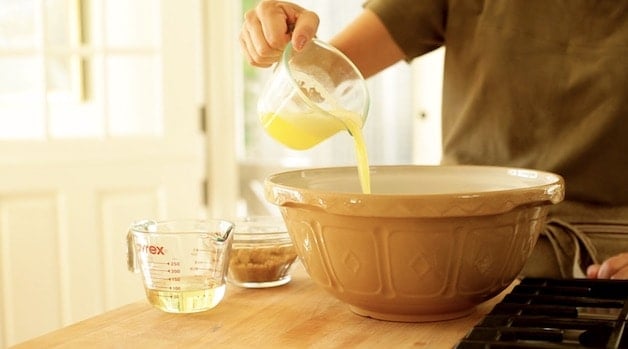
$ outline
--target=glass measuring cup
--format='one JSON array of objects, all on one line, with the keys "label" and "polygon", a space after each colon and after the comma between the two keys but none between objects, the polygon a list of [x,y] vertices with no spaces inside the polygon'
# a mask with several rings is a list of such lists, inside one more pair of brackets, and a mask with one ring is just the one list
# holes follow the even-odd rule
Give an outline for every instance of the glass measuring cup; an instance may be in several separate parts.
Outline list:
[{"label": "glass measuring cup", "polygon": [[258,112],[262,125],[269,135],[289,148],[302,150],[310,148],[341,131],[362,128],[368,112],[370,100],[366,83],[360,72],[350,59],[334,47],[318,39],[313,39],[298,53],[288,43],[279,63],[275,66],[273,75],[264,88],[258,102]]},{"label": "glass measuring cup", "polygon": [[226,275],[234,227],[233,223],[223,220],[183,220],[161,221],[141,220],[131,224],[127,237],[128,259],[129,269],[133,271],[141,271],[144,286],[149,303],[164,311],[174,313],[190,313],[208,310],[218,305],[224,296]]}]

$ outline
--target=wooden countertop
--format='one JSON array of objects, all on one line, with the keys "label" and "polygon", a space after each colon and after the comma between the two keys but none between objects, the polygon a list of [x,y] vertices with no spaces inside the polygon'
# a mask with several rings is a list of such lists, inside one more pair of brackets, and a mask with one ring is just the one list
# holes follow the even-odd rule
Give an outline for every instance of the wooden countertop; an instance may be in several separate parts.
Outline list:
[{"label": "wooden countertop", "polygon": [[265,289],[245,289],[229,285],[225,298],[216,308],[205,312],[193,314],[168,314],[154,308],[145,301],[130,304],[17,345],[13,349],[40,348],[264,348],[356,348],[386,347],[391,348],[452,348],[509,290],[481,305],[469,316],[456,320],[428,323],[404,323],[380,321],[355,315],[348,307],[318,287],[309,278],[299,263],[293,270],[293,279],[288,285]]}]

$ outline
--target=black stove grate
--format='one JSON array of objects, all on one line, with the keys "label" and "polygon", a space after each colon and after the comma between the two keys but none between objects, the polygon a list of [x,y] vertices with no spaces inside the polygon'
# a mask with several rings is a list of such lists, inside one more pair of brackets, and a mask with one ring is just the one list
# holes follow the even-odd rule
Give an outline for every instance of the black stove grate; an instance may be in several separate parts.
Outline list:
[{"label": "black stove grate", "polygon": [[535,278],[524,278],[513,290],[462,339],[455,348],[460,349],[529,348],[607,348],[611,349],[628,348],[628,280],[551,279]]}]

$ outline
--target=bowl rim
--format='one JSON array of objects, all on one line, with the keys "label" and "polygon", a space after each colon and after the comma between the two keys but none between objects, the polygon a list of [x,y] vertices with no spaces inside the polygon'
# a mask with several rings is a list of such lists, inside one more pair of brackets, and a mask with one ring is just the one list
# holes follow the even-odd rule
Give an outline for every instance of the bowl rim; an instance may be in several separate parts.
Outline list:
[{"label": "bowl rim", "polygon": [[281,207],[290,207],[315,208],[329,213],[354,216],[385,217],[457,217],[486,215],[504,213],[525,206],[542,206],[556,204],[564,200],[565,185],[563,177],[551,172],[515,167],[480,165],[376,165],[369,168],[372,175],[378,172],[399,169],[403,171],[416,170],[496,171],[509,176],[527,177],[531,175],[545,179],[541,183],[526,187],[508,188],[496,190],[449,193],[414,194],[366,194],[359,192],[340,192],[332,193],[318,189],[297,188],[277,182],[287,176],[297,176],[306,177],[316,173],[332,171],[357,171],[356,166],[344,166],[322,167],[291,170],[268,175],[264,181],[265,197],[271,203]]}]

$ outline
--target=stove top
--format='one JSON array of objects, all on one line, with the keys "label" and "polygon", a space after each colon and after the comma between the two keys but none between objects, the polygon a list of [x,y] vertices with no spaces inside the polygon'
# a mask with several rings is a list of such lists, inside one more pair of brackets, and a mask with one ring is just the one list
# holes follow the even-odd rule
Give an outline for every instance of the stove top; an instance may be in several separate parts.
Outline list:
[{"label": "stove top", "polygon": [[628,348],[628,280],[602,280],[574,279],[566,280],[535,278],[524,278],[516,287],[457,344],[456,349],[526,348]]}]

